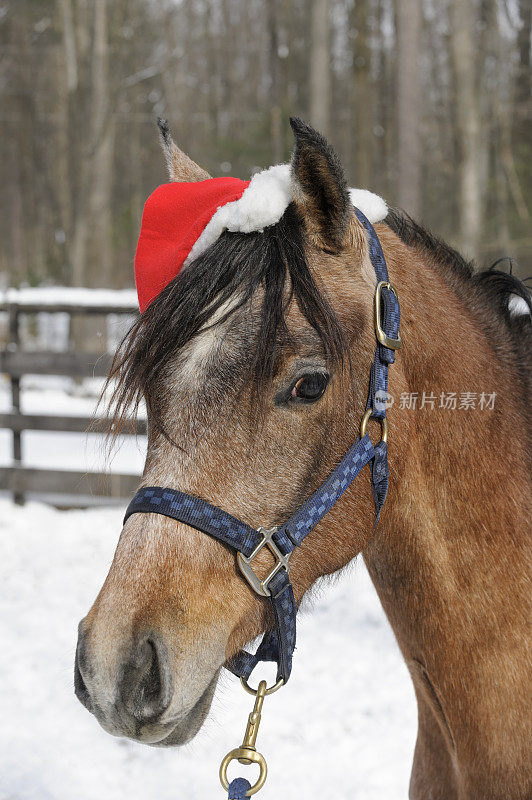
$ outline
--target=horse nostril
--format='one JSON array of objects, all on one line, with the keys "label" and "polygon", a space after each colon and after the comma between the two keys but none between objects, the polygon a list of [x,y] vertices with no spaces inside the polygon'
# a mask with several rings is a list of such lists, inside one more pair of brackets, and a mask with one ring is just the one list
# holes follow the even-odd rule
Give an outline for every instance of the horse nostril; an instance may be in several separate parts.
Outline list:
[{"label": "horse nostril", "polygon": [[159,661],[156,648],[153,642],[148,640],[145,645],[146,655],[146,668],[138,686],[138,701],[145,706],[159,702],[162,690],[162,681],[159,666]]},{"label": "horse nostril", "polygon": [[125,665],[119,689],[119,697],[126,710],[140,723],[155,722],[166,710],[170,704],[171,698],[171,678],[166,650],[158,637],[149,636],[140,642],[129,661]]},{"label": "horse nostril", "polygon": [[90,711],[92,711],[92,706],[89,692],[82,675],[82,670],[86,664],[86,660],[85,637],[81,630],[79,633],[75,657],[74,684],[75,694],[83,705]]}]

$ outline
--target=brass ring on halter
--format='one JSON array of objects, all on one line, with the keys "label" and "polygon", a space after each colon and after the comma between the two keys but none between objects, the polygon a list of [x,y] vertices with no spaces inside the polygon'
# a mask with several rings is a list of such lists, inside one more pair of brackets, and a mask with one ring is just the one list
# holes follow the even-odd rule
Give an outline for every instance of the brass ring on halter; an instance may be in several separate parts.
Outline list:
[{"label": "brass ring on halter", "polygon": [[262,754],[253,749],[243,747],[239,747],[231,751],[226,755],[221,764],[219,773],[220,781],[224,789],[227,791],[229,787],[229,782],[227,776],[227,770],[231,761],[236,760],[245,759],[245,763],[258,763],[260,770],[259,777],[255,784],[250,787],[246,792],[246,796],[250,796],[256,793],[264,786],[267,776],[267,764]]},{"label": "brass ring on halter", "polygon": [[[274,693],[284,685],[284,678],[279,678],[275,684],[264,691],[264,696],[268,696]],[[241,677],[240,678],[241,683],[246,692],[252,695],[252,696],[256,696],[258,692],[258,689],[254,689],[250,686],[245,678]]]},{"label": "brass ring on halter", "polygon": [[[373,413],[373,409],[369,408],[364,414],[361,421],[360,428],[360,437],[362,438],[366,435],[367,424]],[[388,438],[388,422],[386,418],[375,418],[380,423],[381,429],[381,441],[386,443]]]}]

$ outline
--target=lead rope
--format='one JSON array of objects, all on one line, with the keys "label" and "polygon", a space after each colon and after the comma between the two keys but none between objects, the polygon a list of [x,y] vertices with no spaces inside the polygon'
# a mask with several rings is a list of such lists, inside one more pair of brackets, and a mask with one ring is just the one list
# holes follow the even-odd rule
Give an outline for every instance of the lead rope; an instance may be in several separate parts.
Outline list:
[{"label": "lead rope", "polygon": [[248,780],[241,778],[235,778],[229,785],[228,796],[228,800],[244,800],[246,796],[250,796],[247,793],[250,788],[251,790],[251,785]]},{"label": "lead rope", "polygon": [[[228,800],[243,800],[259,791],[264,785],[267,775],[267,765],[264,756],[256,750],[255,745],[261,719],[261,713],[265,697],[275,692],[284,684],[280,681],[268,689],[266,681],[262,680],[256,690],[252,689],[246,681],[241,678],[241,683],[247,692],[255,696],[255,701],[253,709],[249,716],[243,741],[241,746],[230,751],[224,758],[221,764],[219,774],[221,783],[224,789],[228,791]],[[241,764],[248,765],[255,763],[259,765],[260,772],[256,783],[252,785],[245,778],[236,778],[229,783],[227,776],[228,765],[235,759]]]}]

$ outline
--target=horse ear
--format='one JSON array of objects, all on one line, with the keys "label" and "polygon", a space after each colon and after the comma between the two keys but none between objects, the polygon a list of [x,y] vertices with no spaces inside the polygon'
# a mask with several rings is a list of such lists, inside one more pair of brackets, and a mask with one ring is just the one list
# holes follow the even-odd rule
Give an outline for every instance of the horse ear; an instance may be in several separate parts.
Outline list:
[{"label": "horse ear", "polygon": [[168,169],[170,179],[173,183],[182,181],[191,182],[203,181],[212,177],[177,147],[172,138],[168,124],[165,119],[158,118],[157,122],[160,136],[161,143]]},{"label": "horse ear", "polygon": [[344,172],[338,157],[322,135],[298,118],[291,118],[290,122],[295,138],[295,146],[292,157],[292,193],[295,204],[303,220],[309,235],[314,244],[322,249],[337,253],[352,243],[353,209]]}]

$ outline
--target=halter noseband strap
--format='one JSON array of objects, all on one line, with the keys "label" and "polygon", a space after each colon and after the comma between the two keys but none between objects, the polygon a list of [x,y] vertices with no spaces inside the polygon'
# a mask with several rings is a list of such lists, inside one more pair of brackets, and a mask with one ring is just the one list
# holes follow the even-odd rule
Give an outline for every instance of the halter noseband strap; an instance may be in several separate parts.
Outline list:
[{"label": "halter noseband strap", "polygon": [[[399,336],[400,310],[396,291],[390,283],[385,259],[377,234],[363,213],[355,208],[355,213],[368,234],[370,259],[377,277],[375,297],[375,321],[377,345],[371,370],[368,398],[358,438],[332,473],[286,522],[274,528],[253,528],[225,511],[197,497],[170,488],[143,487],[135,494],[126,511],[124,522],[134,513],[158,513],[177,520],[213,537],[236,551],[239,569],[254,592],[271,600],[275,628],[266,632],[255,654],[241,651],[226,666],[246,681],[259,661],[277,661],[277,680],[287,682],[291,672],[296,636],[296,617],[297,609],[289,576],[288,558],[342,495],[367,463],[371,462],[371,482],[375,502],[376,524],[386,497],[388,485],[387,434],[386,405],[388,382],[388,366],[395,361],[395,351],[401,344]],[[275,559],[275,566],[263,581],[253,571],[253,560],[263,547],[267,547]],[[369,418],[379,419],[382,432],[381,441],[374,446],[365,432]]]}]

